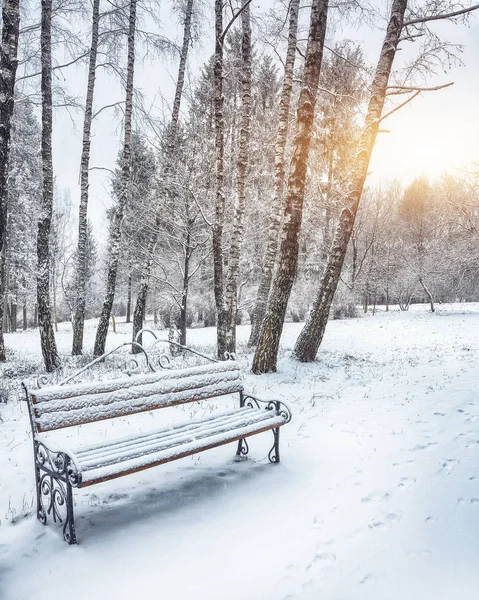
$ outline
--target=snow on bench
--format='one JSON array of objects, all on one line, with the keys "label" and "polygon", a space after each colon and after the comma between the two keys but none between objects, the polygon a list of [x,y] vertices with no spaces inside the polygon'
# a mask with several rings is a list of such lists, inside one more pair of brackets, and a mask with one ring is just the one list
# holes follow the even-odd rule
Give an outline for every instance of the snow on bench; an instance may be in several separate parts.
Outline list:
[{"label": "snow on bench", "polygon": [[[157,373],[149,363],[150,373],[86,383],[67,383],[32,389],[24,382],[33,436],[37,499],[37,518],[45,525],[49,516],[63,525],[63,537],[70,544],[76,543],[73,507],[72,488],[89,486],[133,473],[232,442],[237,442],[237,456],[246,456],[249,449],[245,438],[271,430],[273,434],[273,445],[268,455],[271,462],[279,462],[279,428],[291,420],[289,408],[278,400],[262,400],[245,394],[240,366],[232,360],[182,369],[169,369]],[[64,428],[204,400],[226,396],[232,394],[239,394],[239,406],[203,418],[117,439],[106,439],[97,444],[82,443],[82,428],[79,429],[78,444],[75,448],[56,448],[42,433]]]}]

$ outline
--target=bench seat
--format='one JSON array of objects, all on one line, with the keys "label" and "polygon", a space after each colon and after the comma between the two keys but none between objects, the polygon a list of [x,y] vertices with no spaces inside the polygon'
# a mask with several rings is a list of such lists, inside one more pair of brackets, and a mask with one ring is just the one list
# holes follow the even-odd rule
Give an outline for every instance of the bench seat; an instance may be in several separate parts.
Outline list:
[{"label": "bench seat", "polygon": [[67,453],[77,470],[78,482],[77,487],[86,487],[107,480],[139,471],[250,436],[281,426],[286,420],[284,415],[278,415],[276,411],[245,407],[237,408],[196,421],[178,424],[145,433],[112,440],[106,440],[101,443],[92,445],[84,445],[77,449],[69,449]]}]

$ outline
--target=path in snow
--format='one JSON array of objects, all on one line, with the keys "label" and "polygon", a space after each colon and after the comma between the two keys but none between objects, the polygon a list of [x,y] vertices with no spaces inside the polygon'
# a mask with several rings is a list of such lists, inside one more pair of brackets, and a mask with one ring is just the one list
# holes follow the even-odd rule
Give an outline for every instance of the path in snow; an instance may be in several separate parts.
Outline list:
[{"label": "path in snow", "polygon": [[[282,430],[282,462],[279,466],[267,464],[266,455],[271,443],[270,435],[252,437],[249,461],[232,462],[233,447],[227,447],[75,493],[79,547],[67,547],[53,527],[43,528],[31,515],[33,483],[28,427],[24,406],[13,402],[0,409],[0,596],[1,600],[55,600],[59,598],[153,598],[215,600],[285,600],[317,598],[332,600],[429,600],[476,600],[479,595],[479,411],[478,396],[479,306],[472,306],[469,313],[397,313],[330,323],[318,363],[302,366],[283,356],[278,374],[259,377],[247,375],[246,388],[264,396],[278,395],[290,403],[295,420]],[[127,427],[155,428],[159,420],[147,416],[145,420],[115,420],[90,434],[121,436]],[[211,344],[214,339],[212,330],[191,331],[192,344]],[[283,346],[291,348],[300,325],[287,325]],[[240,328],[240,340],[247,338],[247,328]],[[67,331],[59,343],[68,346]],[[79,435],[75,427],[67,435]]]}]

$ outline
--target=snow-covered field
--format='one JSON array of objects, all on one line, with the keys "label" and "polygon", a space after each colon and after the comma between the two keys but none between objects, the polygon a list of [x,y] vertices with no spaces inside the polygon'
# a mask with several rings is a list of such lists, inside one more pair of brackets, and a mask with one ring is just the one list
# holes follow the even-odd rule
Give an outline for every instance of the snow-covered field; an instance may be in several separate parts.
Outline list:
[{"label": "snow-covered field", "polygon": [[[258,377],[246,373],[246,388],[264,397],[280,396],[292,407],[293,421],[281,430],[282,464],[270,465],[265,458],[273,440],[269,433],[250,438],[250,459],[234,463],[234,446],[225,447],[82,490],[74,490],[78,546],[65,545],[56,526],[40,526],[33,514],[34,489],[31,440],[25,404],[14,399],[0,407],[0,600],[112,599],[285,600],[313,598],[329,600],[476,600],[479,596],[479,305],[442,306],[433,315],[421,307],[330,323],[316,364],[300,365],[287,357],[301,325],[286,324],[278,374]],[[187,419],[195,409],[189,406],[92,425],[83,436],[119,436],[132,427],[153,428],[170,421],[172,411]],[[6,335],[8,345],[31,360],[40,355],[37,331]],[[214,339],[212,328],[189,331],[189,345],[212,351]],[[72,333],[66,323],[58,336],[60,351],[68,353]],[[109,347],[128,339],[128,329],[123,324],[116,335],[109,335]],[[247,367],[251,359],[242,345],[238,358]],[[239,327],[239,341],[247,340],[248,327]],[[93,345],[93,323],[87,330],[88,344]],[[65,432],[71,439],[79,436],[79,427]]]}]

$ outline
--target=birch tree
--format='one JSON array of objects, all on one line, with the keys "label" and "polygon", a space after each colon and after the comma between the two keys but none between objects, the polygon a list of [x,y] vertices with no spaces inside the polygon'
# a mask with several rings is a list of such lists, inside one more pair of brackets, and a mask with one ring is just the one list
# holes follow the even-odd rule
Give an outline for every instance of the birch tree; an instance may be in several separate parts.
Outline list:
[{"label": "birch tree", "polygon": [[227,316],[224,293],[223,235],[225,212],[224,172],[224,120],[223,107],[224,103],[223,92],[223,43],[224,39],[223,30],[223,0],[215,0],[215,47],[213,77],[214,97],[215,164],[215,215],[212,244],[213,248],[214,292],[217,320],[217,357],[223,360],[226,350],[226,332]]},{"label": "birch tree", "polygon": [[7,171],[9,162],[11,123],[14,107],[14,91],[17,63],[18,42],[20,21],[19,0],[5,0],[2,12],[2,37],[0,49],[0,362],[6,361],[3,333],[5,274],[4,246],[6,237],[7,219]]},{"label": "birch tree", "polygon": [[241,118],[237,167],[237,191],[235,201],[228,265],[228,271],[225,289],[225,298],[227,314],[225,334],[221,333],[221,337],[226,339],[226,351],[232,353],[236,351],[236,325],[238,306],[238,284],[240,264],[241,246],[243,240],[245,203],[246,199],[246,183],[249,155],[252,101],[251,91],[252,81],[252,53],[251,30],[249,0],[242,0],[242,11],[241,15],[242,29],[241,47],[242,63],[242,85]]},{"label": "birch tree", "polygon": [[288,40],[280,102],[279,118],[276,136],[275,153],[274,189],[271,201],[271,213],[266,248],[263,258],[261,272],[252,317],[251,332],[248,345],[252,346],[257,344],[260,329],[265,313],[273,275],[273,271],[277,252],[279,232],[281,227],[283,210],[283,199],[284,183],[286,171],[285,166],[285,154],[289,125],[289,116],[293,84],[294,70],[297,47],[298,20],[300,4],[300,0],[292,0],[289,7],[289,25]]},{"label": "birch tree", "polygon": [[372,153],[381,122],[388,116],[416,97],[422,90],[416,87],[394,86],[395,91],[414,92],[406,101],[385,115],[383,113],[392,67],[401,40],[412,40],[425,32],[414,33],[410,30],[422,24],[433,21],[459,17],[479,7],[478,5],[449,12],[445,9],[452,7],[449,2],[435,1],[427,4],[409,19],[405,21],[405,15],[408,5],[407,0],[393,0],[386,32],[371,89],[371,94],[363,129],[353,166],[353,170],[348,192],[345,197],[342,211],[316,297],[308,319],[295,344],[294,355],[301,362],[314,361],[325,331],[331,305],[339,280],[349,240],[351,236]]},{"label": "birch tree", "polygon": [[78,355],[82,353],[83,345],[83,334],[85,314],[87,275],[87,241],[88,219],[87,214],[89,195],[89,171],[94,90],[96,77],[96,70],[99,36],[100,6],[100,0],[93,0],[92,25],[92,31],[90,51],[86,99],[84,116],[82,146],[80,169],[80,199],[78,233],[76,287],[77,294],[73,322],[73,332],[72,355]]},{"label": "birch tree", "polygon": [[116,281],[121,249],[121,227],[124,213],[130,194],[130,166],[132,123],[134,71],[135,59],[135,40],[137,0],[130,0],[128,37],[127,48],[127,72],[125,96],[124,130],[121,183],[117,206],[110,230],[108,270],[105,296],[101,313],[94,346],[94,356],[98,357],[104,354],[111,312],[114,300]]},{"label": "birch tree", "polygon": [[41,347],[45,365],[47,372],[51,372],[60,366],[60,360],[57,350],[53,327],[50,300],[50,235],[53,207],[53,171],[52,148],[52,59],[51,46],[52,4],[51,0],[41,0],[41,71],[42,113],[42,142],[41,146],[43,182],[42,186],[42,198],[38,222],[37,247],[38,270],[37,275],[37,292],[38,322],[40,331]]},{"label": "birch tree", "polygon": [[307,167],[310,148],[319,78],[320,74],[328,12],[328,0],[313,0],[312,5],[308,41],[306,50],[304,71],[301,90],[297,108],[296,129],[289,175],[281,242],[278,258],[278,269],[272,285],[264,320],[263,320],[252,367],[253,372],[257,374],[275,370],[280,339],[289,298],[297,269],[299,246],[299,238],[306,181]]}]

